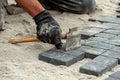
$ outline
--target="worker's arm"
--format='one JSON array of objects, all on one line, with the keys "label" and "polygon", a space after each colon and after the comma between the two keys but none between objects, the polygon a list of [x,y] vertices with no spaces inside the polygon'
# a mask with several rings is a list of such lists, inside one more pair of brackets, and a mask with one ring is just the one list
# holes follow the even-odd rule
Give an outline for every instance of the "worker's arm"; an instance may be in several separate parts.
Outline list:
[{"label": "worker's arm", "polygon": [[40,13],[41,12],[45,10],[42,6],[38,1],[39,0],[16,0],[17,4],[21,7],[33,17]]},{"label": "worker's arm", "polygon": [[44,42],[46,43],[46,42],[48,43],[55,44],[56,47],[59,48],[62,46],[61,38],[60,34],[61,36],[61,30],[59,25],[51,15],[48,11],[46,11],[38,1],[39,0],[16,0],[17,4],[32,16],[35,21],[37,25],[37,35],[38,39],[39,39]]}]

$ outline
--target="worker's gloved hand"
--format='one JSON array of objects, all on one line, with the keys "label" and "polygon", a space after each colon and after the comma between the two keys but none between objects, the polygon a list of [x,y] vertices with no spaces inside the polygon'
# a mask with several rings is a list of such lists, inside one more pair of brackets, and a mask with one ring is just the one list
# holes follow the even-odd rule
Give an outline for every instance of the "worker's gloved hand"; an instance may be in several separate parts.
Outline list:
[{"label": "worker's gloved hand", "polygon": [[34,19],[37,25],[37,29],[36,27],[37,31],[37,35],[38,39],[46,43],[48,43],[55,44],[56,48],[60,49],[62,47],[61,36],[61,30],[59,25],[54,19],[49,12],[45,10],[46,11],[44,11],[40,13],[36,16],[35,15]]}]

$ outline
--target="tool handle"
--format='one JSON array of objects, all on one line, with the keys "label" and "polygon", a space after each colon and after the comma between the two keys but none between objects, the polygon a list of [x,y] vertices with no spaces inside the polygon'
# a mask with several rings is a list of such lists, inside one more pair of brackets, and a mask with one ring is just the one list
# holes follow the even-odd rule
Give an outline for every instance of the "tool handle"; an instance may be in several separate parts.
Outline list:
[{"label": "tool handle", "polygon": [[[27,42],[40,41],[36,38],[38,37],[33,36],[33,37],[22,38],[18,39],[11,39],[7,42],[14,44],[19,43]],[[66,38],[66,34],[61,34],[62,39],[65,39]]]},{"label": "tool handle", "polygon": [[8,42],[13,44],[26,42],[38,41],[37,37],[33,36],[33,37],[22,38],[18,39],[10,39]]}]

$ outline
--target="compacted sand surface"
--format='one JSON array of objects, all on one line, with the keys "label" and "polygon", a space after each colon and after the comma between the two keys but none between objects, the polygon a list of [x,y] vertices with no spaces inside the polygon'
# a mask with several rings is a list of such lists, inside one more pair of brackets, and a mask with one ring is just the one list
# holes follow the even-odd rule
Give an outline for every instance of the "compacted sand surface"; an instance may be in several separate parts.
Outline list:
[{"label": "compacted sand surface", "polygon": [[[90,61],[92,60],[90,59],[85,59],[76,63],[69,67],[61,66],[55,66],[51,64],[38,60],[38,55],[42,52],[48,50],[53,47],[55,46],[48,44],[47,44],[40,42],[33,42],[16,44],[16,45],[8,43],[8,40],[14,38],[18,38],[31,36],[35,36],[36,34],[36,26],[34,22],[30,16],[26,13],[21,13],[23,14],[14,15],[10,16],[10,15],[5,17],[6,23],[5,27],[4,27],[6,30],[2,32],[0,32],[0,80],[100,80],[104,79],[109,76],[108,75],[114,73],[112,72],[118,71],[120,70],[120,66],[115,67],[112,71],[108,72],[101,77],[97,77],[90,75],[79,73],[79,67]],[[62,13],[55,11],[51,11],[49,12],[53,15],[60,25],[63,31],[64,32],[68,32],[69,28],[75,27],[77,26],[83,28],[83,26],[90,24],[101,24],[97,22],[95,23],[89,22],[88,20],[91,16],[104,15],[111,16],[115,16],[116,13],[115,10],[117,8],[117,4],[119,0],[96,0],[97,5],[96,9],[97,9],[95,13],[91,15],[85,14],[79,15],[81,14],[74,14],[68,13],[66,12]],[[9,0],[10,3],[14,2],[15,1]]]}]

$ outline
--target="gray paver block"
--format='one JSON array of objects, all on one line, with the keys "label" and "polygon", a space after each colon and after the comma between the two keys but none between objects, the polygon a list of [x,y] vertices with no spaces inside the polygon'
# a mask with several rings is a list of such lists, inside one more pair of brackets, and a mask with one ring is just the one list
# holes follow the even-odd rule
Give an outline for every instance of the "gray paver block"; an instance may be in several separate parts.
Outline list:
[{"label": "gray paver block", "polygon": [[52,51],[47,51],[43,53],[39,54],[39,59],[47,62],[50,63],[52,60],[53,59],[57,56],[60,56],[64,54],[65,53],[61,53],[61,54],[53,51],[51,50]]},{"label": "gray paver block", "polygon": [[75,56],[76,60],[76,61],[80,61],[80,60],[84,59],[85,55],[85,52],[83,52],[80,50],[71,50],[73,51],[69,51],[64,54]]},{"label": "gray paver block", "polygon": [[99,33],[94,36],[104,38],[110,39],[116,37],[116,35],[104,33]]},{"label": "gray paver block", "polygon": [[[100,43],[98,42],[103,43],[112,45],[116,45],[116,43],[109,41],[111,40],[107,38],[97,37],[91,37],[93,38],[89,38],[88,41],[98,41],[96,42]],[[84,42],[84,44],[85,44],[85,43]],[[117,43],[117,45],[118,45],[118,44]]]},{"label": "gray paver block", "polygon": [[120,46],[120,43],[115,42],[112,40],[107,40],[109,41],[104,41],[105,43],[117,46]]},{"label": "gray paver block", "polygon": [[78,61],[78,57],[77,57],[70,55],[65,54],[59,57],[54,58],[53,62],[51,62],[52,64],[59,65],[64,65],[69,66],[73,64]]},{"label": "gray paver block", "polygon": [[110,77],[119,79],[120,80],[120,71],[119,71],[117,72],[116,72],[110,75]]},{"label": "gray paver block", "polygon": [[92,37],[87,40],[83,43],[81,44],[84,45],[85,45],[91,41],[92,43],[93,41],[96,42],[97,41],[99,43],[103,43],[112,45],[116,46],[120,46],[120,36],[116,36],[113,38],[109,38],[111,39],[100,37]]},{"label": "gray paver block", "polygon": [[50,51],[47,51],[41,54],[39,54],[39,59],[52,64],[57,65],[62,65],[69,66],[73,64],[78,61],[83,59],[85,55],[85,53],[81,51],[76,50],[74,51],[70,51],[72,52],[68,51],[68,52],[53,50],[48,50]]},{"label": "gray paver block", "polygon": [[87,39],[94,36],[96,34],[101,32],[105,30],[106,29],[100,28],[88,27],[84,28],[83,29],[81,32],[82,39]]},{"label": "gray paver block", "polygon": [[119,46],[120,46],[120,36],[117,36],[115,37],[110,40],[111,44],[113,44]]},{"label": "gray paver block", "polygon": [[120,30],[119,30],[107,29],[109,30],[105,30],[104,33],[106,33],[116,35],[120,35]]},{"label": "gray paver block", "polygon": [[109,39],[101,37],[92,37],[88,39],[88,41],[92,41],[103,42],[110,40]]},{"label": "gray paver block", "polygon": [[104,53],[106,50],[97,48],[90,48],[86,50],[85,53],[86,53],[85,56],[87,58],[91,58],[92,59]]},{"label": "gray paver block", "polygon": [[[116,37],[110,39],[98,37],[94,37],[87,40],[92,41],[96,41],[102,43],[108,44],[116,46],[120,46],[120,40],[119,42],[120,38]],[[82,43],[85,44],[85,43],[86,42]]]},{"label": "gray paver block", "polygon": [[110,50],[112,51],[120,53],[120,47],[116,47],[112,49]]},{"label": "gray paver block", "polygon": [[84,27],[93,28],[97,28],[106,29],[110,29],[111,27],[112,26],[108,26],[101,24],[95,24],[97,25],[93,24],[95,25],[88,25]]},{"label": "gray paver block", "polygon": [[[120,36],[115,35],[117,36],[114,37],[109,39],[105,38],[97,37],[94,37],[87,40],[100,42],[104,43],[116,46],[120,46]],[[85,42],[84,43],[85,45]]]},{"label": "gray paver block", "polygon": [[120,25],[119,24],[111,23],[103,23],[103,25],[111,27],[111,29],[116,30],[120,30]]},{"label": "gray paver block", "polygon": [[[117,65],[117,59],[107,57],[101,56],[100,56],[96,58],[86,64],[81,67],[80,68],[80,72],[83,73],[91,75],[100,76],[110,70],[115,66]],[[105,59],[104,61],[102,60]],[[111,62],[112,62],[112,63],[111,64]]]},{"label": "gray paver block", "polygon": [[116,46],[113,45],[101,42],[93,41],[87,41],[82,45],[94,47],[107,50],[110,49],[114,48]]},{"label": "gray paver block", "polygon": [[112,51],[108,51],[106,52],[101,55],[113,58],[118,59],[118,63],[120,64],[120,53]]},{"label": "gray paver block", "polygon": [[114,17],[104,16],[98,16],[88,19],[91,21],[98,21],[103,22],[106,23],[104,22],[111,23],[115,23],[120,24],[120,19]]},{"label": "gray paver block", "polygon": [[104,80],[120,80],[115,78],[110,77],[109,77]]},{"label": "gray paver block", "polygon": [[87,51],[85,50],[92,48],[88,46],[82,46],[76,50],[80,51],[84,51],[82,52]]},{"label": "gray paver block", "polygon": [[107,67],[100,64],[96,62],[92,61],[86,64],[81,67],[80,68],[80,72],[83,73],[91,75],[100,76],[104,73],[104,70],[105,72]]},{"label": "gray paver block", "polygon": [[98,62],[103,65],[106,65],[108,69],[109,70],[110,70],[117,65],[118,65],[118,59],[113,58],[109,57],[101,56],[99,56],[95,58],[94,61]]}]

